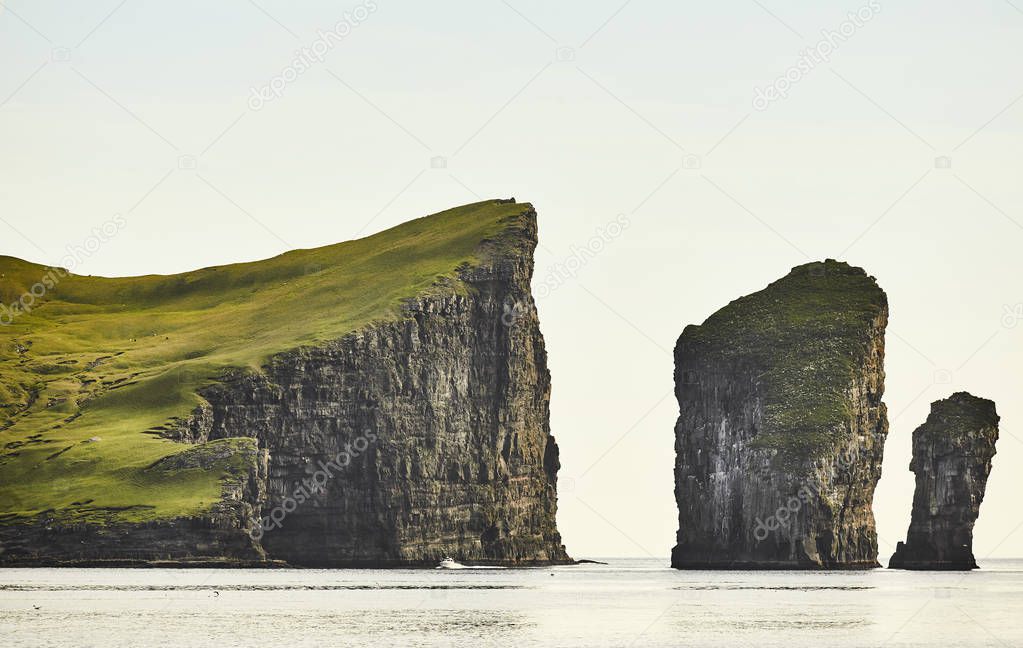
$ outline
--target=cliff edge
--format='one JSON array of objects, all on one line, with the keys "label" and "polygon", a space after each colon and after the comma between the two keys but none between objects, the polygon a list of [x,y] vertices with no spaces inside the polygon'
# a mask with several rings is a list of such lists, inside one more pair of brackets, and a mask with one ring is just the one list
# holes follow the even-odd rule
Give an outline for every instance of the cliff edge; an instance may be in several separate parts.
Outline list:
[{"label": "cliff edge", "polygon": [[55,279],[49,292],[0,328],[0,565],[166,564],[356,566],[431,565],[445,555],[468,562],[515,565],[569,562],[555,525],[558,448],[549,428],[550,376],[530,287],[537,232],[533,207],[511,201],[484,201],[421,218],[367,238],[318,249],[293,251],[266,261],[209,268],[179,275],[111,279],[79,276],[6,257],[0,258],[0,297],[12,305],[43,276]]}]

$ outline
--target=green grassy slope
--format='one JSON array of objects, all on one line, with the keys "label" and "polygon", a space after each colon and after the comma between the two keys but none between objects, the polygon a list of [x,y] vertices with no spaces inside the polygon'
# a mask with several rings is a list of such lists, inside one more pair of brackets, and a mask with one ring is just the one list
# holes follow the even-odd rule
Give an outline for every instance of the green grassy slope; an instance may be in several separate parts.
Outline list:
[{"label": "green grassy slope", "polygon": [[[178,275],[119,278],[67,276],[31,312],[16,317],[12,325],[0,327],[0,520],[48,512],[62,519],[139,521],[193,514],[207,509],[220,498],[222,480],[231,474],[231,460],[218,461],[213,470],[153,468],[154,461],[195,448],[147,432],[187,415],[200,401],[196,391],[230,369],[257,370],[273,354],[338,338],[370,323],[399,317],[401,300],[432,290],[465,290],[458,281],[437,285],[439,277],[455,278],[457,266],[475,260],[479,244],[503,231],[506,221],[530,209],[530,205],[489,202],[468,205],[409,222],[367,238],[316,249],[293,251],[265,261],[207,268]],[[9,305],[50,271],[45,267],[0,255],[0,300]],[[244,446],[249,439],[220,441]]]},{"label": "green grassy slope", "polygon": [[887,307],[887,297],[874,280],[861,269],[832,260],[795,267],[788,275],[759,292],[737,299],[708,318],[701,326],[688,326],[678,344],[701,350],[703,357],[720,358],[729,363],[742,361],[760,369],[765,427],[755,439],[756,446],[778,450],[781,461],[794,464],[834,449],[848,432],[848,400],[846,392],[868,348],[872,321]]}]

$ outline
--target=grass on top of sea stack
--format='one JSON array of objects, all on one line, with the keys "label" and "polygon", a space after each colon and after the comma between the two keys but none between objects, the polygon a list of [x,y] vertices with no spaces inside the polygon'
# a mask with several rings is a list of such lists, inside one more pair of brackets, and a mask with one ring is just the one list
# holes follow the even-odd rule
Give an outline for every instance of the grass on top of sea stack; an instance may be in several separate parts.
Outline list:
[{"label": "grass on top of sea stack", "polygon": [[831,259],[799,266],[761,291],[737,299],[709,317],[702,325],[687,327],[678,343],[711,362],[740,363],[756,369],[761,391],[764,430],[760,430],[752,446],[778,451],[780,462],[791,466],[835,451],[851,433],[848,389],[865,362],[876,318],[887,313],[887,296],[872,277],[860,268]]},{"label": "grass on top of sea stack", "polygon": [[[113,278],[67,275],[28,313],[19,314],[11,325],[0,326],[0,521],[34,516],[44,512],[58,520],[139,521],[201,514],[221,499],[222,481],[239,468],[219,451],[212,470],[158,460],[196,449],[146,432],[188,415],[201,401],[198,390],[233,369],[257,371],[273,354],[338,338],[372,323],[400,318],[402,300],[435,290],[466,290],[456,278],[458,266],[476,261],[481,242],[497,237],[514,218],[531,209],[530,205],[488,200],[417,219],[366,238],[315,249],[291,251],[268,260],[206,268],[182,274]],[[0,255],[0,300],[10,305],[51,270],[47,267]],[[249,440],[226,440],[244,450]]]}]

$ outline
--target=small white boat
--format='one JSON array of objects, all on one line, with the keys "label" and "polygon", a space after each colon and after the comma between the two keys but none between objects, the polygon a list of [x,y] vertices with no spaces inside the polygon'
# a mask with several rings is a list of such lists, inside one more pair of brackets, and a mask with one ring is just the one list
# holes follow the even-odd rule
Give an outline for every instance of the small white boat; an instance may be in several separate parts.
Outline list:
[{"label": "small white boat", "polygon": [[449,557],[445,557],[438,565],[435,569],[463,569],[466,567]]}]

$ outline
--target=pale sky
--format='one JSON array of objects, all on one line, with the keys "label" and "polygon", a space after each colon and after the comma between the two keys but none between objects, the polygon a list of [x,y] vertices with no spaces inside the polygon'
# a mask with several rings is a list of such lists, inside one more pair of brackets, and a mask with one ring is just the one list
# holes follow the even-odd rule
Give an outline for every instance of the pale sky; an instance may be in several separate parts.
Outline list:
[{"label": "pale sky", "polygon": [[[996,401],[1003,430],[975,538],[977,558],[1023,556],[1023,513],[1016,499],[1023,485],[1023,255],[1023,2],[802,2],[742,0],[700,4],[649,0],[480,0],[459,2],[230,0],[207,2],[1,0],[0,34],[0,253],[55,264],[118,213],[127,225],[74,270],[107,276],[175,272],[353,239],[425,214],[484,198],[512,196],[535,204],[541,221],[536,283],[572,264],[538,302],[553,377],[552,426],[562,450],[559,526],[573,556],[668,556],[678,522],[673,493],[672,346],[683,328],[807,261],[833,256],[866,268],[887,292],[891,307],[887,367],[891,432],[875,504],[883,564],[908,527],[913,485],[908,468],[912,430],[926,418],[930,402],[962,389]],[[352,18],[322,58],[293,76],[293,58],[348,13]],[[622,213],[630,226],[582,264],[568,260]],[[252,91],[284,75],[294,77],[253,111]],[[754,106],[756,95],[790,73],[786,96]],[[799,64],[807,47],[831,51],[828,61]],[[848,12],[868,16],[846,26]]]}]

